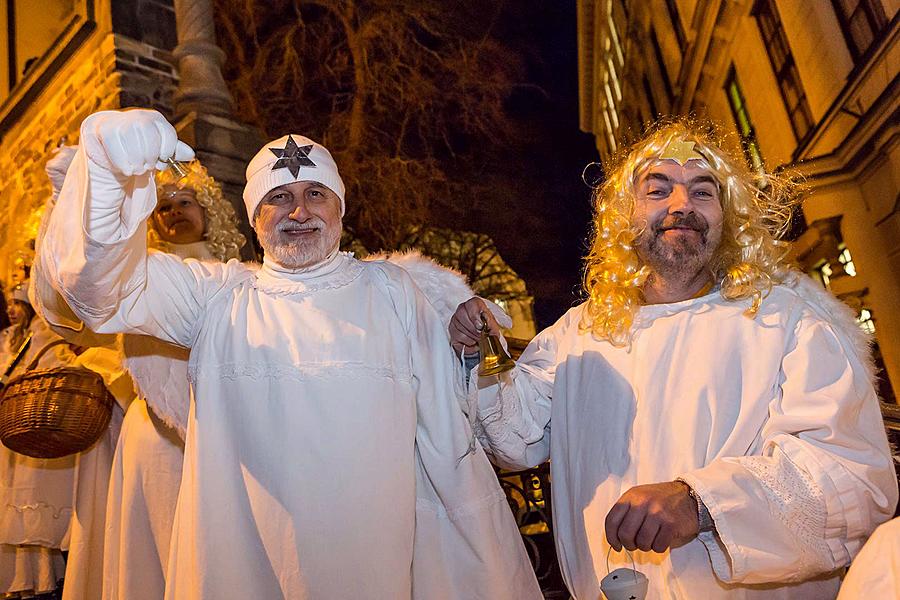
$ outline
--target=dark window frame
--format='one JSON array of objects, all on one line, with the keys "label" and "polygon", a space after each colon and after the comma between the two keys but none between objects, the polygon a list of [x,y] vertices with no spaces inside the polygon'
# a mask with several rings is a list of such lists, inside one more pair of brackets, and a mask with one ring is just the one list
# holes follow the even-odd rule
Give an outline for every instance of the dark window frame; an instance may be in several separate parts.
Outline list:
[{"label": "dark window frame", "polygon": [[[803,141],[815,128],[815,123],[799,73],[776,5],[774,0],[757,0],[752,12],[755,18],[787,112],[792,129],[799,146]],[[802,118],[806,128],[800,128],[798,121]]]},{"label": "dark window frame", "polygon": [[[859,0],[854,10],[847,14],[841,0],[832,0],[832,4],[846,42],[847,47],[855,63],[859,62],[867,55],[868,51],[876,45],[879,39],[879,34],[889,25],[881,2],[877,0]],[[860,11],[868,26],[871,36],[868,44],[865,48],[861,48],[854,37],[852,24],[855,18],[859,17]]]},{"label": "dark window frame", "polygon": [[[746,102],[746,97],[743,92],[737,77],[735,66],[732,64],[729,69],[724,86],[725,91],[739,135],[744,153],[753,169],[764,169],[764,162],[756,134],[755,127],[750,117]],[[736,105],[732,93],[732,86],[737,94],[740,106]],[[747,131],[744,130],[743,121],[747,123]],[[743,112],[743,120],[741,117]]]},{"label": "dark window frame", "polygon": [[15,51],[15,26],[13,0],[9,0],[7,4],[8,17],[7,30],[7,42],[10,48],[8,57],[9,65],[7,94],[0,102],[0,136],[2,136],[40,94],[66,62],[97,27],[94,8],[95,0],[81,0],[74,2],[77,9],[62,31],[43,54],[36,58],[33,67],[20,74],[17,69]]}]

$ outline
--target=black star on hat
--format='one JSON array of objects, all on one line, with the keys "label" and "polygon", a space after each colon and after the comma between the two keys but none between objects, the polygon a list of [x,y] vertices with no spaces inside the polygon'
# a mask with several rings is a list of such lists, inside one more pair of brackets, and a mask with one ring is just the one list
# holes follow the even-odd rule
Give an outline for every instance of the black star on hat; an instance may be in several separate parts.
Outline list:
[{"label": "black star on hat", "polygon": [[314,145],[298,146],[290,135],[284,148],[268,148],[278,159],[273,165],[272,170],[283,168],[288,168],[292,175],[296,178],[299,173],[300,166],[307,166],[316,167],[316,164],[309,158],[308,154],[312,149]]}]

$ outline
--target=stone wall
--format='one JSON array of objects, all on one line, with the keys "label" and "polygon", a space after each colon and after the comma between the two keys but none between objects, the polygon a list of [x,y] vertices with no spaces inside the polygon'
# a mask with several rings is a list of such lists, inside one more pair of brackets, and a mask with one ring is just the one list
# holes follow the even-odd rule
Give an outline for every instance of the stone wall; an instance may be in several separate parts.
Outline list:
[{"label": "stone wall", "polygon": [[178,79],[174,65],[176,61],[169,51],[115,33],[115,69],[121,75],[120,88],[120,106],[150,108],[157,110],[171,120],[172,110],[172,99],[178,84]]},{"label": "stone wall", "polygon": [[38,98],[3,136],[3,142],[0,148],[0,168],[4,174],[0,186],[0,281],[9,282],[15,258],[24,256],[28,260],[33,252],[31,246],[45,201],[52,189],[43,167],[63,138],[69,145],[77,143],[80,124],[88,115],[96,111],[126,107],[144,107],[158,110],[168,117],[172,110],[172,97],[178,83],[171,53],[153,45],[118,34],[95,32],[74,54]]},{"label": "stone wall", "polygon": [[77,143],[79,124],[94,111],[113,108],[119,106],[120,75],[117,71],[113,36],[107,35],[90,37],[56,75],[48,86],[17,122],[3,136],[3,142],[0,146],[0,171],[5,175],[0,181],[0,267],[0,278],[8,283],[14,258],[33,253],[32,244],[44,202],[52,190],[43,166],[62,139],[70,144]]}]

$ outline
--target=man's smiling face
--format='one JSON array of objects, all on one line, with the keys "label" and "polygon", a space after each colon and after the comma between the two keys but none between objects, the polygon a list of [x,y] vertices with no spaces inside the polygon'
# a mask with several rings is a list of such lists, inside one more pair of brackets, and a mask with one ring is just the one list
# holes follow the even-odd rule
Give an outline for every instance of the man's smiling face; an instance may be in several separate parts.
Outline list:
[{"label": "man's smiling face", "polygon": [[720,243],[723,224],[723,213],[718,182],[700,160],[689,160],[684,166],[673,160],[658,160],[638,175],[635,182],[636,198],[633,220],[643,230],[636,242],[636,250],[641,260],[656,272],[665,277],[677,274],[694,275],[709,265]]},{"label": "man's smiling face", "polygon": [[288,268],[305,268],[322,261],[338,247],[342,230],[341,207],[340,199],[331,189],[317,182],[301,181],[280,186],[269,191],[260,203],[255,219],[255,225],[260,243],[266,253],[282,266]]}]

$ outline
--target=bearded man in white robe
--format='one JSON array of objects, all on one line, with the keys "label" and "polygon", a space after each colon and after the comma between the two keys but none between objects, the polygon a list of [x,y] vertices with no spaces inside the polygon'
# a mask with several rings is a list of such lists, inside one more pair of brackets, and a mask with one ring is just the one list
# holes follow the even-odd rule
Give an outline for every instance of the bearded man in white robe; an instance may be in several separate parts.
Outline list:
[{"label": "bearded man in white robe", "polygon": [[[683,122],[661,127],[633,147],[595,194],[595,229],[585,275],[586,299],[532,341],[513,370],[500,376],[472,377],[472,403],[477,405],[476,434],[496,464],[523,469],[551,459],[554,530],[562,572],[570,590],[578,600],[599,598],[601,579],[614,569],[634,564],[649,578],[648,599],[834,599],[842,571],[875,527],[893,513],[898,491],[875,391],[868,342],[849,309],[802,274],[785,266],[786,246],[776,239],[790,217],[789,186],[779,179],[750,173],[742,160]],[[459,306],[449,329],[457,352],[473,353],[483,312],[493,330],[497,329],[482,300],[474,298]]]},{"label": "bearded man in white robe", "polygon": [[233,261],[221,266],[146,251],[146,221],[156,202],[153,174],[167,159],[186,160],[193,152],[176,138],[175,129],[154,111],[132,110],[92,114],[82,125],[79,149],[50,220],[40,256],[43,272],[81,320],[94,331],[142,333],[191,349],[189,368],[193,397],[186,432],[184,469],[173,529],[165,598],[540,598],[540,593],[506,500],[461,408],[464,395],[444,324],[404,270],[384,261],[360,262],[338,251],[345,190],[332,157],[324,147],[296,134],[266,144],[248,165],[244,201],[267,257],[258,269]]}]

